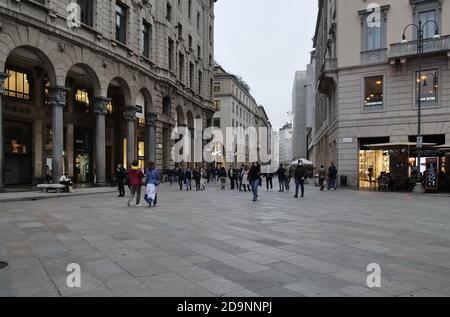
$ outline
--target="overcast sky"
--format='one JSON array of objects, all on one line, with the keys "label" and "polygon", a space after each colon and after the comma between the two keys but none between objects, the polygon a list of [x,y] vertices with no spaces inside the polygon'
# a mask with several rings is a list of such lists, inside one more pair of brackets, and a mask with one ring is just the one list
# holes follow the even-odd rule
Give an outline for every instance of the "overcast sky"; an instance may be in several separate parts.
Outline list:
[{"label": "overcast sky", "polygon": [[252,94],[259,104],[263,104],[274,128],[280,128],[287,120],[287,112],[292,110],[292,90],[295,70],[304,70],[309,62],[317,14],[317,1],[301,0],[217,0],[215,14],[215,60],[229,72],[242,76],[246,82],[250,85]]}]

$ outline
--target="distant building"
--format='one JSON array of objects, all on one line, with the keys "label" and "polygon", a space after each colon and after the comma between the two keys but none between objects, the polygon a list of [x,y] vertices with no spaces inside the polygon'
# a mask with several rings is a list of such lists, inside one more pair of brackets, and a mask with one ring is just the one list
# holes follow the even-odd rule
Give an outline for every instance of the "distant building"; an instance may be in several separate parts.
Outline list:
[{"label": "distant building", "polygon": [[293,148],[293,130],[292,117],[292,113],[288,113],[288,118],[290,122],[286,123],[279,131],[279,159],[280,163],[291,163],[294,159],[292,150]]},{"label": "distant building", "polygon": [[[266,127],[271,131],[272,128],[263,106],[259,106],[250,92],[250,87],[239,77],[226,71],[222,66],[216,65],[214,71],[214,82],[213,86],[214,92],[214,102],[216,111],[213,118],[215,127],[221,128],[224,138],[224,145],[228,142],[226,133],[228,127],[245,129],[252,127],[256,127],[256,135],[251,137],[256,141],[258,137],[258,127]],[[223,165],[238,165],[242,163],[249,164],[249,155],[251,152],[258,153],[258,146],[257,142],[249,142],[251,138],[247,136],[245,144],[239,143],[234,140],[231,153],[224,147],[220,146],[216,149],[217,157],[217,162]],[[236,154],[237,150],[245,151],[246,155],[245,162],[238,162]],[[231,156],[235,157],[234,161],[226,161],[227,156]]]},{"label": "distant building", "polygon": [[292,96],[293,127],[292,150],[293,159],[307,158],[307,106],[306,102],[307,94],[307,71],[297,71],[295,75]]}]

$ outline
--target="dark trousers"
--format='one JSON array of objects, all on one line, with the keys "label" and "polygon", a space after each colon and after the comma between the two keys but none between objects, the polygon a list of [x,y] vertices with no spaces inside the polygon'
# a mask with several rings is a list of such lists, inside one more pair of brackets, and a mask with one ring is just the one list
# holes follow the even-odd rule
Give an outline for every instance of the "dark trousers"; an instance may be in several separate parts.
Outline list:
[{"label": "dark trousers", "polygon": [[180,189],[181,192],[183,189],[184,179],[183,181],[182,177],[179,177],[178,182]]},{"label": "dark trousers", "polygon": [[326,180],[322,177],[320,178],[319,179],[320,190],[323,191],[324,189],[324,180]]},{"label": "dark trousers", "polygon": [[278,177],[279,184],[280,190],[280,192],[284,192],[285,188],[285,181],[283,177]]},{"label": "dark trousers", "polygon": [[231,187],[230,189],[233,190],[235,189],[235,179],[231,177],[230,179]]},{"label": "dark trousers", "polygon": [[267,177],[266,180],[266,186],[267,190],[269,190],[269,186],[270,184],[270,189],[273,189],[273,178],[271,177]]},{"label": "dark trousers", "polygon": [[72,184],[73,183],[69,181],[63,182],[64,181],[60,182],[60,184],[65,186],[65,190],[68,194],[69,192],[69,187],[74,185]]},{"label": "dark trousers", "polygon": [[289,177],[285,177],[285,189],[286,191],[290,191],[290,186],[291,178]]},{"label": "dark trousers", "polygon": [[200,179],[195,179],[196,189],[196,191],[199,191],[201,189],[200,186]]},{"label": "dark trousers", "polygon": [[304,179],[296,179],[295,184],[296,182],[296,192],[295,196],[298,197],[299,189],[300,187],[301,189],[301,197],[304,197],[304,191],[305,193],[304,184]]},{"label": "dark trousers", "polygon": [[126,196],[125,195],[125,191],[124,182],[122,181],[118,181],[118,187],[119,195],[122,197]]},{"label": "dark trousers", "polygon": [[136,196],[136,205],[140,205],[141,193],[142,186],[132,186],[130,187],[131,197],[129,199],[130,203]]}]

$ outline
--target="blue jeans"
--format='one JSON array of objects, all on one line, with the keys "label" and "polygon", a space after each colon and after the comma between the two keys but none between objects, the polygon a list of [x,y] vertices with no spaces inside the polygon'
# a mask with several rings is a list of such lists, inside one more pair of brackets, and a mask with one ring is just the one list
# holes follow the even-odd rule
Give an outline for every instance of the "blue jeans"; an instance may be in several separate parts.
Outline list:
[{"label": "blue jeans", "polygon": [[192,190],[192,180],[190,179],[186,179],[186,189],[188,190]]},{"label": "blue jeans", "polygon": [[298,197],[299,190],[299,186],[301,189],[301,194],[302,198],[304,195],[304,181],[305,183],[304,179],[296,179],[295,184],[296,182],[296,187],[295,196]]},{"label": "blue jeans", "polygon": [[252,180],[251,184],[253,195],[253,201],[257,201],[258,197],[258,189],[260,184],[260,180],[258,179],[253,181]]}]

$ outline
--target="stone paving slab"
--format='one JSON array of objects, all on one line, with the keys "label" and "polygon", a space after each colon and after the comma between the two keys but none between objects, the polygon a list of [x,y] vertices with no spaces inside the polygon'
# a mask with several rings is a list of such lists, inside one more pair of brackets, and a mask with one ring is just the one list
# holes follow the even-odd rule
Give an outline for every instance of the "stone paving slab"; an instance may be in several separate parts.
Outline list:
[{"label": "stone paving slab", "polygon": [[[34,201],[5,201],[5,195],[25,195],[21,193],[0,194],[0,260],[8,262],[9,266],[0,271],[0,296],[47,296],[122,297],[175,296],[207,297],[212,296],[241,297],[271,296],[275,297],[328,296],[402,296],[407,297],[450,296],[450,219],[447,196],[348,191],[322,192],[307,186],[305,199],[295,200],[292,193],[260,192],[260,202],[253,203],[248,193],[220,191],[217,185],[210,185],[205,192],[181,192],[165,184],[160,188],[158,208],[127,208],[125,199],[117,198],[112,189],[90,189],[81,196],[71,194],[60,199],[41,199]],[[371,289],[366,286],[367,266],[372,263],[380,264],[382,270],[381,288]],[[82,288],[68,288],[67,283],[67,264],[80,264]],[[48,198],[56,194],[42,194]]]}]

